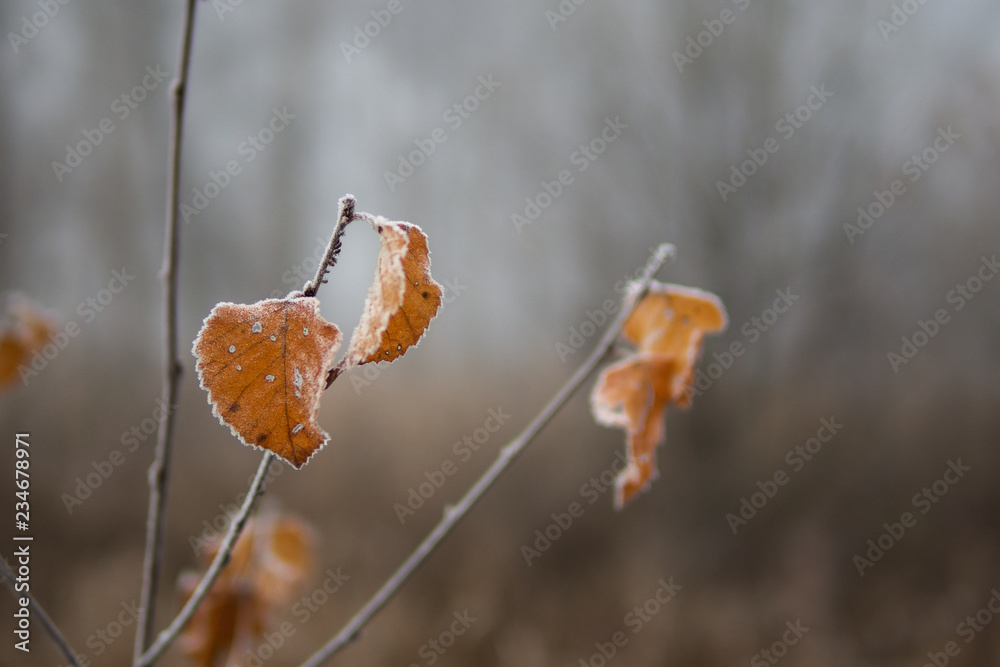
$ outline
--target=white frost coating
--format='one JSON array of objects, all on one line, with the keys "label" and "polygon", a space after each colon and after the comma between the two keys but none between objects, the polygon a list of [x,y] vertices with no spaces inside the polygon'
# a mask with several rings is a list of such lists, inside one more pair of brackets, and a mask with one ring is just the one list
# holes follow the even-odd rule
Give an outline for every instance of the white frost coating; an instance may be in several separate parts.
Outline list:
[{"label": "white frost coating", "polygon": [[341,363],[346,369],[356,365],[376,351],[381,341],[381,336],[393,314],[402,306],[407,282],[403,266],[403,259],[408,252],[410,228],[418,226],[405,222],[395,222],[379,216],[372,225],[377,229],[382,228],[380,233],[381,245],[378,257],[374,280],[369,290],[361,320],[353,332],[348,351]]},{"label": "white frost coating", "polygon": [[[649,358],[645,355],[636,355],[624,359],[603,369],[596,382],[590,397],[591,409],[595,421],[605,426],[623,428],[630,433],[632,424],[629,418],[626,414],[623,400],[613,403],[605,402],[601,396],[599,389],[605,385],[607,376],[620,371],[637,363],[642,364]],[[647,414],[642,414],[638,423],[645,423]],[[646,408],[652,405],[652,400],[647,400],[645,404]],[[646,390],[651,393],[653,388],[647,384]]]},{"label": "white frost coating", "polygon": [[304,426],[302,423],[298,423],[292,430],[292,434],[296,434],[302,430],[303,430]]}]

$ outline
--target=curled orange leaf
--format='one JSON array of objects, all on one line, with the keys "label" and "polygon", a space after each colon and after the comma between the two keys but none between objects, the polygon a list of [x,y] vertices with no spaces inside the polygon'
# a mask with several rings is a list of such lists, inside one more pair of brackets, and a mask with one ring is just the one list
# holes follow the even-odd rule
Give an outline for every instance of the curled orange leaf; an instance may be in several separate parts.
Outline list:
[{"label": "curled orange leaf", "polygon": [[[619,509],[658,476],[654,450],[664,438],[666,410],[670,403],[686,408],[690,403],[690,388],[701,351],[704,334],[722,331],[727,325],[726,313],[718,297],[698,289],[653,281],[643,299],[637,303],[624,324],[622,337],[639,348],[636,352],[601,372],[591,395],[591,410],[596,421],[604,425],[625,429],[628,464],[616,481],[615,507]],[[634,287],[626,299],[635,300]]]},{"label": "curled orange leaf", "polygon": [[342,372],[354,366],[374,362],[393,361],[417,343],[440,307],[443,293],[441,286],[431,277],[429,252],[426,236],[418,226],[407,222],[396,222],[380,217],[374,220],[373,225],[380,236],[381,241],[374,281],[369,290],[361,320],[353,333],[346,355],[328,377],[327,387]]},{"label": "curled orange leaf", "polygon": [[672,398],[672,385],[678,373],[678,364],[670,359],[635,355],[604,369],[600,375],[591,398],[595,420],[604,425],[623,428],[626,432],[628,465],[616,480],[615,508],[619,509],[634,495],[658,476],[656,465],[655,449],[664,437],[666,408]]}]

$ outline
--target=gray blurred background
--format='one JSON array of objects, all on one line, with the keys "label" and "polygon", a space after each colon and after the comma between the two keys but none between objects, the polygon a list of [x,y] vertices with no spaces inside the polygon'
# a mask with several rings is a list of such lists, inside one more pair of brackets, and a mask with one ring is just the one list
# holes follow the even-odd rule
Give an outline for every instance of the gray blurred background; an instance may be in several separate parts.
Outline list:
[{"label": "gray blurred background", "polygon": [[[921,3],[722,0],[714,2],[256,2],[199,3],[184,138],[183,201],[190,206],[231,160],[240,171],[181,230],[180,333],[185,361],[159,628],[177,612],[176,574],[198,564],[190,542],[242,491],[260,459],[213,419],[187,351],[205,316],[217,301],[248,302],[298,289],[333,228],[338,197],[353,192],[361,210],[417,223],[429,234],[434,276],[446,286],[446,304],[419,347],[377,373],[346,375],[325,394],[320,419],[332,442],[302,471],[284,470],[266,497],[315,526],[319,566],[304,595],[340,566],[350,580],[307,620],[285,612],[296,631],[264,664],[298,665],[352,615],[572,372],[598,336],[569,356],[557,353],[662,241],[676,244],[677,256],[659,278],[717,292],[730,312],[728,332],[708,339],[701,368],[715,377],[689,411],[670,410],[657,483],[619,514],[607,492],[589,504],[580,487],[611,465],[624,434],[595,425],[581,391],[335,665],[601,665],[600,646],[625,633],[613,660],[622,665],[764,665],[780,653],[782,665],[922,665],[944,654],[952,665],[987,665],[1000,661],[1000,633],[986,604],[1000,581],[998,436],[1000,281],[984,281],[1000,248],[1000,5],[984,0]],[[91,664],[127,664],[134,624],[106,643],[123,606],[137,600],[152,437],[128,452],[122,434],[151,423],[160,391],[163,229],[170,79],[154,84],[149,70],[176,74],[181,3],[69,2],[48,18],[39,2],[17,0],[0,7],[0,154],[0,287],[21,292],[79,326],[79,334],[35,377],[0,396],[4,466],[12,478],[0,485],[1,551],[13,553],[13,433],[32,433],[32,589]],[[342,259],[319,294],[325,315],[349,335],[359,317],[378,248],[376,235],[356,224],[346,234]],[[402,526],[393,507],[449,459],[459,470]],[[574,501],[585,513],[528,566],[522,550]],[[37,624],[29,657],[0,640],[0,664],[63,665]],[[788,481],[735,533],[726,517],[782,470]],[[452,448],[499,407],[512,417],[465,461]],[[115,450],[125,461],[70,513],[65,498]],[[906,511],[916,520],[860,577],[857,561]],[[444,139],[402,183],[386,177],[439,128]],[[478,620],[442,655],[428,648],[465,609]],[[830,418],[844,427],[807,462],[794,454]],[[100,142],[69,172],[53,168],[105,120]],[[98,313],[87,305],[122,270],[135,278]],[[593,161],[579,153],[615,121],[625,126]],[[646,603],[669,578],[684,587],[663,607]],[[572,179],[553,200],[538,196],[565,170]],[[957,461],[970,469],[953,484],[932,485]],[[770,312],[780,289],[798,297],[784,313]],[[904,364],[887,356],[905,352],[903,338],[924,344]],[[263,136],[276,110],[290,119],[280,132]],[[633,609],[657,609],[637,631]],[[11,619],[12,595],[2,594],[0,617]],[[261,150],[248,148],[251,135],[271,141]],[[800,638],[785,631],[797,622],[810,629]],[[187,665],[175,650],[161,664]],[[860,206],[874,217],[857,229]],[[927,326],[941,308],[945,324]]]}]

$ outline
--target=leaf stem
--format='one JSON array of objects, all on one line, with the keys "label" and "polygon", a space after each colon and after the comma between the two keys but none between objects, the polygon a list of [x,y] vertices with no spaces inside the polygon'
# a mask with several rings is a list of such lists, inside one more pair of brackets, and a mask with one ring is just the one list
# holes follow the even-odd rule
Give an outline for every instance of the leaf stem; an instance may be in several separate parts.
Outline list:
[{"label": "leaf stem", "polygon": [[650,282],[667,258],[673,254],[673,245],[661,244],[647,263],[638,281],[633,300],[625,306],[604,334],[597,347],[549,402],[517,437],[501,449],[498,457],[459,502],[446,510],[442,519],[388,580],[330,641],[303,663],[301,667],[317,667],[357,638],[370,620],[397,592],[423,562],[493,484],[509,465],[539,433],[577,390],[611,350],[631,310],[647,291]]},{"label": "leaf stem", "polygon": [[170,473],[171,453],[179,391],[179,381],[182,369],[178,347],[178,292],[180,179],[184,110],[194,28],[195,0],[187,0],[184,11],[182,40],[179,57],[178,72],[172,87],[173,112],[172,116],[167,191],[166,232],[164,263],[161,276],[164,281],[165,338],[162,400],[168,407],[165,417],[159,425],[154,461],[149,471],[150,492],[140,605],[132,660],[137,663],[153,631],[159,578],[162,561],[168,484]]}]

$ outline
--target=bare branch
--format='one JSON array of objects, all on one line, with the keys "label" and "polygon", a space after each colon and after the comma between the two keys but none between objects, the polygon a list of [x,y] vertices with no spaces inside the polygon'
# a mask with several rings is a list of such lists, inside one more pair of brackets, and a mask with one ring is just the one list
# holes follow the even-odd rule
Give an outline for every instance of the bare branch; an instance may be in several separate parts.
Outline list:
[{"label": "bare branch", "polygon": [[57,646],[74,667],[82,667],[75,653],[52,620],[30,592],[31,591],[15,591],[15,576],[5,558],[0,555],[0,572],[4,577],[9,587],[16,597],[27,597],[28,605],[34,615],[38,618]]},{"label": "bare branch", "polygon": [[161,277],[164,281],[165,337],[162,400],[168,407],[165,417],[159,425],[154,461],[149,471],[150,493],[140,606],[132,660],[137,663],[145,648],[154,626],[158,584],[162,560],[167,498],[172,446],[181,372],[182,368],[178,348],[178,288],[180,180],[184,109],[192,43],[196,0],[187,0],[184,13],[182,41],[177,74],[172,87],[173,116],[172,114],[167,191],[167,203],[164,260]]},{"label": "bare branch", "polygon": [[673,246],[662,244],[649,260],[638,280],[639,288],[635,293],[635,299],[626,305],[606,331],[599,344],[572,376],[526,428],[512,441],[502,448],[496,460],[457,504],[447,508],[441,521],[397,570],[352,619],[324,646],[306,661],[300,667],[317,667],[357,638],[364,627],[379,610],[396,594],[399,589],[505,470],[561,408],[611,350],[633,306],[641,299],[653,277],[668,257],[673,254]]}]

